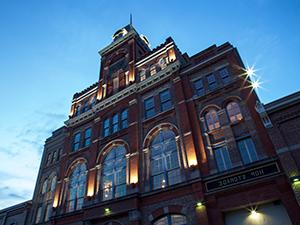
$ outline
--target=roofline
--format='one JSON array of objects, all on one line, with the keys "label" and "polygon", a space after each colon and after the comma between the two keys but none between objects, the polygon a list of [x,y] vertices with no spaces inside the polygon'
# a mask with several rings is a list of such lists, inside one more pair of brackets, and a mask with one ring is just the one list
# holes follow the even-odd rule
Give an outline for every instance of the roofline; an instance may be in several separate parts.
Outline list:
[{"label": "roofline", "polygon": [[300,103],[300,91],[299,91],[275,100],[271,102],[264,105],[265,109],[270,113],[277,111],[281,109],[286,108],[295,104]]},{"label": "roofline", "polygon": [[17,204],[6,208],[0,210],[0,214],[3,213],[10,211],[19,210],[17,209],[23,208],[30,204],[32,204],[32,200],[27,200],[27,201],[20,203]]}]

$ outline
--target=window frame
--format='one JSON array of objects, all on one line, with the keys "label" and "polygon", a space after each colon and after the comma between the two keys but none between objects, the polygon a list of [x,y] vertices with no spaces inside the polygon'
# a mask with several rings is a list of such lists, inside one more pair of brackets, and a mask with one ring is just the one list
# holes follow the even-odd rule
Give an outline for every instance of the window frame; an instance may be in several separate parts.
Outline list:
[{"label": "window frame", "polygon": [[[204,83],[203,78],[199,78],[199,79],[193,81],[193,83],[194,91],[195,91],[197,96],[203,96],[205,93]],[[202,86],[202,88],[197,88],[197,83],[200,82],[201,82]]]},{"label": "window frame", "polygon": [[[230,122],[232,123],[236,123],[242,120],[243,118],[243,117],[240,106],[237,102],[233,101],[231,101],[227,103],[226,108],[226,112]],[[228,108],[230,105],[231,107],[232,108]],[[232,106],[233,104],[234,106],[233,108]]]},{"label": "window frame", "polygon": [[[255,144],[252,138],[253,137],[247,137],[237,140],[237,145],[243,164],[245,165],[253,163],[257,161],[259,161],[259,156],[258,156]],[[240,143],[244,143],[243,144],[244,149],[246,149],[246,154],[247,155],[243,154]],[[246,145],[246,141],[250,141],[251,144],[253,148],[249,151],[249,149],[250,149],[248,145]],[[243,156],[248,156],[249,161],[246,161],[246,158]],[[253,157],[254,154],[255,155],[254,160]],[[252,153],[253,153],[254,153],[253,156]],[[251,153],[249,152],[252,151]]]},{"label": "window frame", "polygon": [[[91,145],[92,133],[92,128],[90,127],[86,128],[84,131],[84,135],[83,146],[85,147],[89,147]],[[89,136],[88,137],[87,132],[89,132]]]},{"label": "window frame", "polygon": [[[171,95],[170,90],[169,88],[159,92],[160,106],[161,113],[162,112],[166,111],[172,108],[173,107]],[[165,97],[162,95],[166,93],[169,93],[166,95],[168,95],[166,99],[162,99]]]},{"label": "window frame", "polygon": [[[230,83],[231,79],[230,74],[228,67],[224,66],[226,67],[223,67],[219,69],[218,70],[219,73],[222,80],[223,84],[227,84]],[[224,74],[223,71],[226,71]]]},{"label": "window frame", "polygon": [[[208,131],[212,131],[220,128],[221,126],[220,121],[218,115],[218,111],[215,109],[209,109],[205,114],[204,116]],[[214,112],[215,113],[215,117],[211,114]],[[209,118],[208,116],[209,114]]]},{"label": "window frame", "polygon": [[[80,131],[75,133],[74,132],[72,143],[72,152],[77,152],[81,147],[81,133]],[[78,140],[77,142],[76,140],[77,138],[75,137],[79,137]]]},{"label": "window frame", "polygon": [[[207,73],[206,77],[208,85],[208,86],[211,91],[216,89],[217,87],[217,81],[214,73],[213,72],[208,74]],[[212,79],[212,80],[210,79],[211,77]]]},{"label": "window frame", "polygon": [[[128,109],[126,108],[127,109],[123,109],[121,112],[120,117],[120,123],[121,129],[124,129],[128,127]],[[124,116],[125,115],[127,116]]]},{"label": "window frame", "polygon": [[[109,136],[111,134],[110,127],[110,118],[107,118],[103,120],[103,124],[102,129],[103,129],[102,133],[104,138]],[[106,127],[106,123],[107,121],[107,125]]]},{"label": "window frame", "polygon": [[[146,98],[144,101],[144,113],[145,119],[151,118],[156,115],[155,102],[154,96],[153,96]],[[152,102],[149,108],[147,106],[147,101],[150,101],[151,100]]]},{"label": "window frame", "polygon": [[[216,147],[213,149],[214,153],[215,162],[219,172],[223,172],[232,169],[232,163],[229,150],[227,146],[225,145],[220,146]],[[222,165],[219,164],[220,160],[222,161]],[[221,157],[222,158],[217,158],[217,157]],[[224,168],[221,168],[222,167]]]}]

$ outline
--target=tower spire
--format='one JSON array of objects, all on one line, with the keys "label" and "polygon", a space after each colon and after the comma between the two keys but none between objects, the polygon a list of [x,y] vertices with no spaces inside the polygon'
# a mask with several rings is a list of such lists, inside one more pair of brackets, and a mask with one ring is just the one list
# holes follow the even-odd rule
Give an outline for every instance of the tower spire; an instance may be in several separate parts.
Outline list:
[{"label": "tower spire", "polygon": [[130,24],[132,27],[132,13],[130,13]]}]

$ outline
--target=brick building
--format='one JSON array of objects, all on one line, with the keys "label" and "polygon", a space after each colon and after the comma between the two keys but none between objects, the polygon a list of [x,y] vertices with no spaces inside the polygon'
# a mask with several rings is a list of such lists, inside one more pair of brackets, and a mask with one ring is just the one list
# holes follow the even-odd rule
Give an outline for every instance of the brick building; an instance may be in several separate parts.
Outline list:
[{"label": "brick building", "polygon": [[[143,35],[139,35],[132,25],[128,25],[114,33],[113,42],[99,52],[101,58],[99,80],[88,88],[74,95],[68,120],[65,122],[66,126],[58,130],[46,141],[45,148],[34,196],[31,216],[29,224],[151,224],[155,225],[174,224],[232,225],[237,224],[300,224],[299,206],[290,183],[276,154],[284,146],[274,147],[268,133],[262,112],[258,108],[260,104],[244,66],[236,48],[229,43],[218,46],[214,45],[192,56],[180,52],[172,38],[167,38],[163,44],[151,50],[148,39]],[[272,105],[266,109],[271,113]]]}]

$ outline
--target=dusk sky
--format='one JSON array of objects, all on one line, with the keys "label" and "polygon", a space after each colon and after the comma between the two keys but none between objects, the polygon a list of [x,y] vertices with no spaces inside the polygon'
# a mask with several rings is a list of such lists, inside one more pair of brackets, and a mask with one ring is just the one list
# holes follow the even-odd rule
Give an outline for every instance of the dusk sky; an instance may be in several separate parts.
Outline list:
[{"label": "dusk sky", "polygon": [[118,29],[129,23],[129,14],[133,13],[133,24],[138,32],[147,36],[152,47],[156,47],[171,35],[181,52],[187,52],[190,56],[214,44],[219,45],[228,41],[237,48],[245,64],[257,68],[257,74],[262,83],[262,87],[258,92],[261,102],[266,103],[300,90],[300,75],[297,67],[300,63],[300,1],[243,0],[221,1],[112,1],[99,0],[79,1],[11,1],[1,0],[0,5],[0,89],[1,100],[0,121],[0,209],[32,198],[45,138],[50,136],[52,131],[63,125],[69,112],[71,100],[74,93],[82,90],[97,81],[99,73],[99,57],[98,52],[112,41],[111,36]]}]

